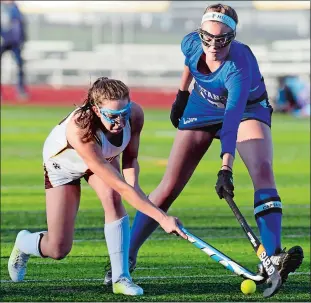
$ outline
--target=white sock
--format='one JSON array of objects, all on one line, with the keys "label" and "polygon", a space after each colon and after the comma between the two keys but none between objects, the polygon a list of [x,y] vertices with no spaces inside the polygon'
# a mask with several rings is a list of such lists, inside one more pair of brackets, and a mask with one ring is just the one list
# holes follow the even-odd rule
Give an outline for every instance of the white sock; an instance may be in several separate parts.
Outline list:
[{"label": "white sock", "polygon": [[112,281],[113,283],[122,277],[130,278],[128,263],[129,251],[130,227],[129,218],[127,215],[122,218],[116,221],[106,224],[105,225],[105,237],[109,253],[112,271]]},{"label": "white sock", "polygon": [[18,249],[19,249],[24,253],[29,255],[33,255],[39,257],[43,257],[40,250],[39,246],[42,236],[40,235],[46,233],[46,231],[39,231],[41,232],[31,233],[25,233],[20,236],[16,244],[17,244]]}]

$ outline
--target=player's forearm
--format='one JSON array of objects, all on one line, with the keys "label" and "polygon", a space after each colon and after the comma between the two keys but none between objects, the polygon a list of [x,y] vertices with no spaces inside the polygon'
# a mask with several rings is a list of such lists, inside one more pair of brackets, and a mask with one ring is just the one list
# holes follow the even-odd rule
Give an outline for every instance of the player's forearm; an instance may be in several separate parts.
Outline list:
[{"label": "player's forearm", "polygon": [[127,183],[134,187],[136,187],[138,184],[138,178],[140,170],[139,164],[136,157],[132,159],[125,161],[127,162],[123,161],[122,164],[123,175]]},{"label": "player's forearm", "polygon": [[117,170],[110,166],[110,164],[105,163],[106,167],[105,169],[102,164],[100,164],[96,161],[90,161],[87,163],[89,168],[92,172],[103,180],[109,186],[117,192],[132,206],[141,212],[147,215],[155,220],[159,222],[166,217],[166,214],[149,201],[144,194],[140,192],[135,190],[131,185],[127,184]]},{"label": "player's forearm", "polygon": [[230,153],[226,153],[223,155],[222,162],[222,169],[226,169],[230,170],[230,167],[232,171],[234,161],[234,157]]},{"label": "player's forearm", "polygon": [[222,159],[225,154],[230,154],[234,159],[235,154],[237,135],[238,130],[245,106],[237,106],[228,102],[227,104],[222,127],[220,134],[221,146],[221,155]]},{"label": "player's forearm", "polygon": [[129,184],[128,187],[121,195],[128,203],[141,212],[152,218],[159,223],[167,216],[166,213],[157,207],[150,201],[148,199],[142,192],[138,191],[137,191],[132,187]]},{"label": "player's forearm", "polygon": [[[224,160],[224,156],[226,155],[230,155],[233,159],[235,157],[235,153],[237,136],[237,129],[236,128],[232,126],[232,129],[228,129],[227,127],[224,127],[224,123],[220,134],[221,146],[221,155],[220,155],[224,162],[228,161],[228,159],[226,160]],[[224,165],[226,164],[224,163],[223,163]]]},{"label": "player's forearm", "polygon": [[238,95],[240,99],[234,98],[233,100],[228,98],[228,101],[226,107],[222,128],[220,133],[221,147],[221,159],[227,153],[231,155],[234,159],[235,155],[236,145],[238,129],[242,119],[246,104],[247,100],[247,94],[243,93]]},{"label": "player's forearm", "polygon": [[139,191],[141,194],[145,195],[139,185],[139,177],[140,167],[137,158],[133,158],[129,163],[124,163],[122,164],[123,174],[124,177],[126,182],[135,188],[135,190]]},{"label": "player's forearm", "polygon": [[186,91],[189,90],[189,87],[192,81],[193,77],[189,70],[188,66],[185,65],[181,80],[180,87],[178,88],[182,91]]}]

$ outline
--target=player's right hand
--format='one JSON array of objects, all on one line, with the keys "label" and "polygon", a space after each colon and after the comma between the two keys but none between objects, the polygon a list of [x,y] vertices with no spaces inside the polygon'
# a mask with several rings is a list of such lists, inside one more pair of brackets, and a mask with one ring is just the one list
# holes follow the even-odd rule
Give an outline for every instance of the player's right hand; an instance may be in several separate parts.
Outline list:
[{"label": "player's right hand", "polygon": [[187,91],[183,91],[179,90],[176,96],[176,98],[172,106],[170,116],[171,121],[174,127],[177,128],[179,123],[179,119],[182,117],[187,104],[188,100],[190,94],[188,90]]},{"label": "player's right hand", "polygon": [[187,235],[180,229],[179,225],[182,226],[182,224],[178,218],[176,217],[169,216],[165,216],[159,223],[164,230],[164,231],[168,233],[172,233],[178,236],[180,236],[184,238],[185,239],[187,239]]},{"label": "player's right hand", "polygon": [[233,176],[232,172],[228,170],[220,170],[217,175],[218,177],[215,189],[220,199],[224,198],[225,194],[223,193],[225,192],[233,198],[234,197],[234,193]]}]

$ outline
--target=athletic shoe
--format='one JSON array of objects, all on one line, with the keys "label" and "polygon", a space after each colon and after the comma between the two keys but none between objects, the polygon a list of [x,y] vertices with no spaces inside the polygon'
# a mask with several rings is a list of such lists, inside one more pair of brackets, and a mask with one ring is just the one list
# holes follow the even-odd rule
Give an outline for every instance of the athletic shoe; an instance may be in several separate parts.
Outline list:
[{"label": "athletic shoe", "polygon": [[[112,285],[112,274],[111,265],[109,261],[105,269],[107,271],[105,275],[104,282],[104,284],[108,286]],[[136,267],[136,262],[135,262],[130,259],[129,260],[129,272],[132,273]]]},{"label": "athletic shoe", "polygon": [[24,277],[26,273],[27,262],[30,256],[30,255],[24,253],[20,250],[17,247],[18,242],[22,236],[26,234],[31,233],[30,232],[26,230],[21,230],[17,235],[15,243],[8,262],[8,269],[10,277],[14,282],[20,282],[24,280]]},{"label": "athletic shoe", "polygon": [[[300,246],[294,246],[286,252],[286,249],[280,250],[270,257],[271,260],[274,265],[278,271],[282,279],[282,284],[285,283],[288,277],[289,273],[294,272],[299,268],[302,263],[304,257],[303,250]],[[267,278],[267,275],[261,263],[258,265],[259,273],[260,274]],[[267,279],[266,282],[269,283],[269,279]]]},{"label": "athletic shoe", "polygon": [[134,296],[138,296],[143,295],[143,289],[137,285],[130,279],[128,278],[122,277],[122,278],[117,281],[118,282],[113,283],[113,293],[116,294],[120,294]]}]

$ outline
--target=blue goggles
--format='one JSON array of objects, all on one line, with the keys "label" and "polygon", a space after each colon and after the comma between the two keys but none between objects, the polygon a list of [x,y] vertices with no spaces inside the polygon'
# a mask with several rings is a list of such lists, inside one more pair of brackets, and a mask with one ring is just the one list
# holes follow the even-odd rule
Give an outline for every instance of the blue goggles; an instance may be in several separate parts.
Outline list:
[{"label": "blue goggles", "polygon": [[114,110],[103,108],[98,108],[103,118],[108,122],[112,124],[116,124],[125,121],[123,122],[127,122],[129,120],[131,113],[131,108],[132,104],[130,101],[125,107],[120,110]]}]

